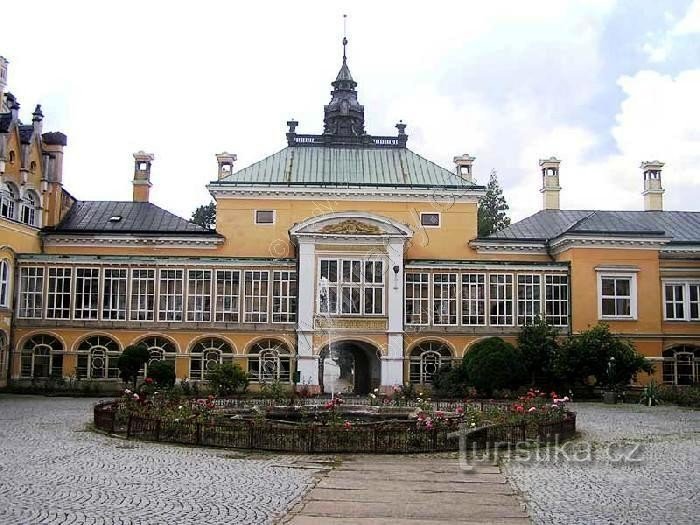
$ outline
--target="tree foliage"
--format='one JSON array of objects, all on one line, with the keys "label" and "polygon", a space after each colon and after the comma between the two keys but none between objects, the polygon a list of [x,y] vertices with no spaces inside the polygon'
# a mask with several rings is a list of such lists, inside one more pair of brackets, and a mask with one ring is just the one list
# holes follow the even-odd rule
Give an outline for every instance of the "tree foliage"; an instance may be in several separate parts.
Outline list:
[{"label": "tree foliage", "polygon": [[172,363],[165,361],[154,361],[148,365],[148,376],[152,379],[156,386],[163,388],[168,388],[174,386],[176,377],[174,366]]},{"label": "tree foliage", "polygon": [[216,205],[213,201],[208,204],[200,206],[192,213],[191,222],[207,229],[214,229],[216,224]]},{"label": "tree foliage", "polygon": [[478,235],[481,237],[486,236],[499,231],[510,225],[510,218],[506,215],[509,208],[504,196],[503,191],[499,184],[496,171],[492,169],[486,189],[486,194],[479,200],[478,215]]},{"label": "tree foliage", "polygon": [[643,371],[649,373],[653,372],[653,365],[638,353],[631,342],[611,332],[608,325],[601,323],[570,338],[565,341],[556,357],[554,364],[554,370],[560,380],[569,386],[602,384],[610,388],[616,388],[629,383],[634,374]]},{"label": "tree foliage", "polygon": [[475,343],[471,349],[466,353],[463,359],[463,367],[469,382],[480,393],[490,397],[496,389],[514,389],[522,385],[525,373],[520,352],[511,344],[498,337],[491,337]]},{"label": "tree foliage", "polygon": [[213,389],[218,396],[228,396],[240,391],[244,392],[248,386],[249,380],[247,373],[239,366],[227,363],[212,366],[208,373],[207,377]]},{"label": "tree foliage", "polygon": [[122,353],[119,357],[117,363],[120,378],[126,383],[132,382],[135,389],[139,372],[149,360],[150,356],[148,349],[145,345],[129,345]]},{"label": "tree foliage", "polygon": [[466,396],[469,388],[467,375],[464,367],[462,363],[455,366],[443,365],[433,377],[433,390],[436,396],[440,398],[447,398],[451,399],[462,398]]},{"label": "tree foliage", "polygon": [[530,380],[531,386],[547,387],[552,386],[554,361],[559,349],[557,338],[558,331],[544,319],[538,316],[533,322],[522,327],[518,337],[518,348],[522,354],[523,364]]}]

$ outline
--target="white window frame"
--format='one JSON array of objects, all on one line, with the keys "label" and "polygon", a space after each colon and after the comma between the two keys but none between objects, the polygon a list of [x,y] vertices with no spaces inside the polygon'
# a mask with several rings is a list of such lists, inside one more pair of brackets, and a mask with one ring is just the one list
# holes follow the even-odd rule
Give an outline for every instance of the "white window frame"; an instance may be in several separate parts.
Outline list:
[{"label": "white window frame", "polygon": [[[543,304],[544,306],[543,315],[546,321],[553,326],[568,326],[569,322],[570,309],[569,298],[569,288],[570,280],[568,274],[544,274],[544,287]],[[566,315],[559,314],[555,315],[547,315],[547,304],[557,304],[561,307],[563,304],[565,307]],[[547,292],[548,288],[557,289],[561,292],[562,288],[566,291],[565,296],[554,299],[547,299]],[[565,278],[565,284],[558,282],[547,282],[551,279],[556,279]],[[551,321],[555,318],[560,320],[564,318],[564,323],[554,323]]]},{"label": "white window frame", "polygon": [[277,270],[273,272],[272,287],[272,317],[271,321],[276,324],[283,323],[292,323],[296,321],[297,298],[297,278],[296,271],[292,270]]},{"label": "white window frame", "polygon": [[[105,267],[102,272],[102,283],[100,309],[100,319],[110,321],[125,321],[129,319],[129,303],[130,299],[129,280],[129,269],[124,267]],[[119,302],[121,287],[123,284],[124,289],[123,299],[124,303],[121,309]],[[113,294],[114,290],[114,283],[119,283],[117,289],[117,295]],[[119,272],[116,277],[112,276],[112,272]],[[109,292],[108,294],[106,282],[109,281]],[[119,312],[123,312],[123,316],[119,317]],[[124,277],[119,276],[123,271]],[[106,276],[109,272],[110,276]],[[109,315],[105,315],[108,311]]]},{"label": "white window frame", "polygon": [[[380,316],[384,315],[386,298],[385,287],[386,282],[385,275],[385,264],[383,260],[378,258],[370,258],[362,261],[361,273],[362,279],[361,306],[362,315],[367,316]],[[376,311],[376,294],[381,292],[381,301],[379,305],[379,311]],[[367,296],[371,295],[372,312],[367,310]],[[379,278],[377,278],[377,265],[379,268]],[[372,269],[368,272],[368,266]]]},{"label": "white window frame", "polygon": [[[527,324],[532,324],[537,317],[542,317],[543,313],[543,295],[542,291],[543,283],[542,275],[534,273],[521,273],[516,275],[515,284],[515,298],[517,307],[516,318],[516,325],[523,326]],[[521,286],[533,289],[533,296],[537,293],[537,298],[520,297]],[[527,311],[528,305],[534,307],[534,313],[521,312],[521,306]],[[521,278],[531,278],[533,282],[525,282],[521,283]]]},{"label": "white window frame", "polygon": [[[158,272],[158,283],[157,287],[158,293],[157,307],[158,313],[157,318],[159,322],[181,322],[184,320],[185,302],[185,286],[184,279],[185,273],[182,268],[160,268]],[[165,272],[173,272],[174,276],[167,275],[163,276]],[[175,288],[175,292],[169,289],[171,285]],[[164,292],[163,288],[164,283],[168,288]],[[177,289],[179,283],[179,294]]]},{"label": "white window frame", "polygon": [[[386,263],[383,259],[375,257],[362,258],[352,257],[320,257],[317,261],[316,313],[320,315],[327,315],[343,317],[380,317],[386,315],[386,280],[385,273]],[[336,295],[334,308],[330,308],[328,312],[321,310],[321,292],[323,284],[322,267],[324,263],[328,263],[329,268],[333,263],[336,267],[336,281],[328,281],[329,294],[333,290]],[[359,296],[358,312],[344,311],[343,290],[348,290],[352,294],[354,290]],[[374,306],[374,296],[381,288],[382,299],[380,312],[367,312],[365,308],[366,295],[370,292]],[[374,280],[376,265],[381,265],[381,282]],[[350,265],[350,272],[348,281],[344,279],[343,271],[346,263]],[[368,280],[366,272],[368,263],[372,268],[372,277]],[[357,275],[353,270],[354,263],[358,265],[359,269]]]},{"label": "white window frame", "polygon": [[[81,320],[90,321],[99,320],[99,316],[101,308],[101,273],[99,267],[74,267],[73,295],[72,302],[73,311],[72,318],[76,320]],[[86,277],[79,277],[78,273],[83,271],[96,272],[96,276],[92,276],[86,279],[94,280],[97,288],[93,303],[90,292],[86,293],[85,286],[85,281]],[[82,296],[82,307],[78,309],[78,299],[80,293]],[[83,289],[79,290],[79,280],[83,280]]]},{"label": "white window frame", "polygon": [[[256,225],[267,226],[271,226],[276,224],[276,209],[254,209],[253,212],[253,223]],[[272,222],[258,222],[258,212],[272,212]]]},{"label": "white window frame", "polygon": [[[129,313],[128,318],[130,321],[149,322],[154,322],[156,318],[156,310],[158,294],[157,291],[157,271],[153,268],[132,268],[130,272],[129,295]],[[137,289],[137,283],[147,283],[152,282],[151,293],[141,294],[140,286]],[[147,306],[149,296],[152,300],[152,306],[150,309],[146,308],[141,308],[141,299],[145,298]],[[138,281],[135,275],[136,272],[150,272],[151,277],[138,277]],[[136,294],[136,309],[134,306],[134,294]],[[139,317],[145,312],[145,319]]]},{"label": "white window frame", "polygon": [[[186,320],[189,322],[211,322],[212,318],[212,280],[213,272],[209,269],[187,269],[187,305]],[[192,276],[197,273],[201,274],[200,278]],[[207,287],[208,282],[208,292],[205,291]]]},{"label": "white window frame", "polygon": [[[316,312],[321,315],[338,315],[340,310],[339,305],[341,300],[340,293],[340,287],[342,267],[340,260],[336,258],[331,258],[323,257],[318,259],[318,280],[316,294]],[[328,307],[328,311],[322,311],[321,306],[321,291],[324,277],[322,277],[322,266],[324,262],[328,262],[329,270],[329,275],[331,263],[336,264],[336,279],[333,281],[328,280],[328,289],[335,291],[335,302],[333,308]]]},{"label": "white window frame", "polygon": [[[242,279],[241,271],[237,269],[215,269],[214,294],[214,308],[215,312],[214,317],[214,322],[233,323],[239,323],[242,317],[241,315]],[[225,291],[227,285],[230,285],[232,292],[234,285],[237,286],[236,293],[225,294],[219,292],[219,285],[220,281]],[[235,310],[223,308],[228,299],[232,300],[230,305],[235,306]],[[221,298],[221,309],[218,305]],[[219,275],[221,274],[223,278],[220,280]],[[229,320],[226,316],[232,316]],[[235,274],[237,281],[233,278]]]},{"label": "white window frame", "polygon": [[10,265],[8,259],[0,259],[0,307],[5,308],[9,307],[10,285]]},{"label": "white window frame", "polygon": [[[461,310],[460,321],[463,326],[483,326],[487,325],[488,309],[488,285],[486,273],[470,272],[460,274],[459,285],[461,289],[461,296],[460,300],[461,306]],[[477,318],[481,317],[481,322],[474,323],[470,322],[465,322],[465,319],[472,318]],[[477,313],[473,314],[471,312],[472,306],[476,307]],[[481,315],[477,312],[480,304],[483,309]],[[481,287],[482,297],[478,298],[478,293],[479,287]],[[475,277],[475,281],[470,280]],[[467,292],[465,295],[465,286]]]},{"label": "white window frame", "polygon": [[[637,320],[637,273],[621,272],[599,271],[597,274],[597,293],[598,315],[599,320]],[[630,315],[603,315],[603,299],[623,299],[627,297],[614,295],[604,297],[602,293],[602,284],[604,279],[628,279],[630,282]]]},{"label": "white window frame", "polygon": [[[46,269],[42,266],[20,266],[20,270],[19,287],[17,297],[18,304],[17,306],[18,318],[27,319],[41,319],[44,313],[45,303],[44,291],[46,286]],[[25,278],[34,282],[40,284],[38,291],[25,291],[22,283]],[[37,315],[25,315],[29,309],[27,305],[30,298],[31,297],[32,306],[31,311],[37,313]],[[34,275],[22,275],[30,270],[34,270]]]},{"label": "white window frame", "polygon": [[[432,293],[431,310],[432,322],[434,326],[457,326],[460,318],[460,291],[461,283],[458,278],[458,274],[453,272],[434,272],[431,277],[431,287]],[[449,313],[450,305],[454,304],[454,322],[443,323],[437,321],[439,317],[435,316],[436,307],[439,301],[441,309],[444,304],[448,304],[448,318],[453,315]],[[443,298],[443,291],[449,290],[452,285],[454,288],[454,297]],[[436,282],[436,276],[448,276],[448,282]],[[441,291],[439,299],[436,296],[435,289],[438,285]],[[454,281],[450,280],[454,276]]]},{"label": "white window frame", "polygon": [[[427,229],[438,229],[442,227],[442,221],[441,212],[435,211],[429,212],[420,212],[420,227]],[[423,215],[436,215],[438,218],[438,225],[427,225],[423,224]]]},{"label": "white window frame", "polygon": [[[663,320],[669,322],[695,322],[700,321],[700,280],[696,279],[686,279],[682,280],[674,279],[662,279],[662,298]],[[668,317],[666,308],[668,301],[666,299],[666,286],[680,286],[682,290],[682,297],[680,301],[676,300],[671,302],[683,305],[683,317]],[[691,287],[698,287],[698,301],[691,301],[690,293]],[[697,302],[698,317],[691,317],[691,305]]]},{"label": "white window frame", "polygon": [[[517,294],[514,288],[516,280],[513,273],[494,272],[488,274],[488,324],[491,326],[515,326],[517,318],[516,305],[516,300]],[[506,293],[503,297],[495,296],[491,292],[492,278],[504,277],[504,282],[493,282],[496,287],[503,286],[504,291],[510,288],[511,293],[510,302],[505,298]],[[508,302],[511,306],[510,311],[510,323],[506,322],[502,323],[496,322],[492,322],[492,317],[495,317],[497,321],[499,317],[505,317],[507,321],[508,314],[500,312],[499,303],[502,303],[507,313]],[[491,308],[495,303],[498,311],[495,316],[491,314]],[[511,282],[507,282],[509,278]]]},{"label": "white window frame", "polygon": [[[49,266],[47,270],[45,311],[44,315],[45,319],[67,320],[71,319],[74,284],[73,282],[74,274],[73,268],[69,266]],[[51,287],[52,279],[57,280],[67,280],[69,287],[68,292],[52,292]],[[56,307],[56,302],[59,296],[68,296],[68,305],[63,305],[59,308]],[[56,316],[56,310],[66,314],[61,316]],[[52,272],[54,272],[55,276],[51,276]],[[53,297],[53,306],[50,306],[52,302]]]},{"label": "white window frame", "polygon": [[[431,292],[430,273],[426,272],[410,271],[406,271],[404,275],[404,324],[410,326],[427,326],[430,324],[431,312]],[[418,318],[425,322],[412,322],[407,318],[408,306],[409,302],[412,304],[414,313],[412,314],[415,318],[415,306],[419,305]],[[418,281],[409,282],[409,276],[418,276]],[[412,297],[408,297],[408,290],[411,286],[412,293]],[[422,292],[423,285],[425,288],[425,297]]]},{"label": "white window frame", "polygon": [[[256,324],[269,322],[270,298],[271,289],[270,282],[270,270],[245,270],[243,277],[243,295],[244,311],[243,322]],[[248,275],[251,275],[251,292],[249,297],[246,291],[246,284]],[[266,289],[264,295],[262,292],[262,284],[266,283]],[[254,274],[260,274],[260,278],[253,280]],[[250,298],[250,309],[247,303]],[[266,307],[262,308],[263,302]]]}]

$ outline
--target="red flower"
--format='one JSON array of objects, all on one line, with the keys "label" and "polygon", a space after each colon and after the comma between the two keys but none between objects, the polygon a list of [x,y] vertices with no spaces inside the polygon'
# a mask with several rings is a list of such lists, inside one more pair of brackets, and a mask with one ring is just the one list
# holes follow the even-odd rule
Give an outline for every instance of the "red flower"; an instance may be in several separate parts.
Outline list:
[{"label": "red flower", "polygon": [[146,377],[144,381],[147,384],[151,384],[153,383],[153,379],[149,377]]},{"label": "red flower", "polygon": [[517,405],[515,408],[517,413],[523,413],[524,411],[524,407],[521,405]]},{"label": "red flower", "polygon": [[553,399],[558,398],[558,396],[556,392],[552,391],[550,394],[551,398]]}]

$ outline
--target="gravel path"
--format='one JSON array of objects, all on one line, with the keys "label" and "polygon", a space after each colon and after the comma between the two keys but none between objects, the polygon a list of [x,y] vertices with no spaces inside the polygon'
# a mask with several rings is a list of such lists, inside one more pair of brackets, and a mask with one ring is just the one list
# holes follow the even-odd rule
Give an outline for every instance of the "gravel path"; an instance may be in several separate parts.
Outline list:
[{"label": "gravel path", "polygon": [[524,452],[503,462],[505,473],[516,488],[522,492],[533,520],[537,524],[637,524],[641,523],[700,524],[700,412],[667,406],[649,408],[636,405],[610,405],[579,403],[572,407],[577,413],[577,425],[582,437],[556,449],[540,449],[539,454]]},{"label": "gravel path", "polygon": [[320,458],[272,455],[244,456],[235,452],[154,444],[114,439],[85,430],[95,400],[0,395],[0,525],[53,524],[105,524],[270,523],[279,518],[311,488],[314,474],[318,472]]}]

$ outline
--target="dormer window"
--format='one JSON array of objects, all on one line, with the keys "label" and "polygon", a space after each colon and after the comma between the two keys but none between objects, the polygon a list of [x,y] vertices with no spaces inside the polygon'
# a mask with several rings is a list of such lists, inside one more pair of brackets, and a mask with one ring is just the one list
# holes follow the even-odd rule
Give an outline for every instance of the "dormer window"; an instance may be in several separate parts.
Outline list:
[{"label": "dormer window", "polygon": [[109,222],[116,223],[121,221],[122,217],[120,216],[112,216],[109,218]]},{"label": "dormer window", "polygon": [[4,186],[0,185],[0,216],[10,219],[15,219],[15,203],[17,199],[18,192],[12,183],[6,183]]},{"label": "dormer window", "polygon": [[30,226],[39,226],[38,220],[41,215],[37,212],[40,210],[39,199],[35,192],[29,189],[22,200],[20,221]]}]

